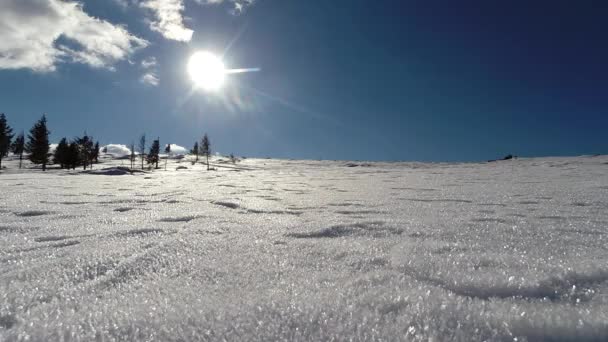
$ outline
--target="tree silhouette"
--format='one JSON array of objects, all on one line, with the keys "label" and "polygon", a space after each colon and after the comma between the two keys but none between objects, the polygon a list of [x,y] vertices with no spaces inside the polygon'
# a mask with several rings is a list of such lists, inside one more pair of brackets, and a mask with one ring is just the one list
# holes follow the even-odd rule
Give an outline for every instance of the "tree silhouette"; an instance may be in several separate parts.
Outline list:
[{"label": "tree silhouette", "polygon": [[97,141],[94,146],[92,152],[92,159],[95,163],[99,163],[98,162],[100,151],[100,149],[99,142]]},{"label": "tree silhouette", "polygon": [[195,142],[195,143],[191,152],[191,153],[195,155],[195,163],[197,163],[199,159],[199,146],[198,142]]},{"label": "tree silhouette", "polygon": [[80,156],[80,161],[82,162],[84,170],[86,170],[88,165],[92,165],[93,158],[94,154],[94,147],[93,138],[89,136],[85,132],[84,136],[75,140],[79,146]]},{"label": "tree silhouette", "polygon": [[22,131],[15,139],[12,145],[11,146],[11,150],[15,155],[19,155],[19,167],[21,170],[22,166],[23,155],[25,148],[25,139],[24,134]]},{"label": "tree silhouette", "polygon": [[141,162],[141,167],[143,171],[144,169],[144,162],[146,155],[145,151],[146,145],[146,137],[144,133],[140,138],[139,145],[139,150]]},{"label": "tree silhouette", "polygon": [[135,144],[133,141],[130,146],[130,151],[131,151],[130,155],[131,169],[135,168],[134,167],[134,163],[136,159],[135,148]]},{"label": "tree silhouette", "polygon": [[53,161],[55,164],[59,164],[62,169],[67,167],[69,170],[69,145],[66,138],[65,137],[61,139],[61,140],[57,146],[54,153]]},{"label": "tree silhouette", "polygon": [[26,149],[29,153],[29,159],[33,164],[42,165],[42,170],[46,172],[46,166],[49,162],[49,157],[48,155],[50,147],[48,135],[51,134],[47,128],[47,120],[44,114],[41,119],[34,124],[28,136],[29,141],[26,146]]},{"label": "tree silhouette", "polygon": [[78,142],[76,141],[72,141],[68,146],[66,158],[66,164],[68,169],[71,168],[75,170],[76,166],[80,165],[82,163],[81,158],[80,146]]},{"label": "tree silhouette", "polygon": [[160,150],[160,145],[159,138],[157,138],[157,139],[153,141],[152,145],[150,148],[149,155],[148,153],[147,160],[148,164],[154,164],[156,169],[158,169],[159,156]]},{"label": "tree silhouette", "polygon": [[7,156],[10,149],[11,143],[12,137],[13,139],[12,128],[8,124],[6,119],[5,114],[1,113],[0,116],[0,170],[2,167],[2,159]]},{"label": "tree silhouette", "polygon": [[167,162],[169,158],[169,154],[171,153],[171,144],[167,144],[164,151],[166,155],[165,162],[165,172],[167,168]]},{"label": "tree silhouette", "polygon": [[206,157],[207,170],[208,172],[210,168],[209,165],[209,157],[211,153],[210,142],[210,141],[207,134],[205,133],[202,140],[200,150],[201,154],[205,155]]}]

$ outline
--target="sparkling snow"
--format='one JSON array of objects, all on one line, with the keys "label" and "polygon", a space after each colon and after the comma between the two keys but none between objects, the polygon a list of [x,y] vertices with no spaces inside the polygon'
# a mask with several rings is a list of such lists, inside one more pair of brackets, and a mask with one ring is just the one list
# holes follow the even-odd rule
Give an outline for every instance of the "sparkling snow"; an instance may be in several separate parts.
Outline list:
[{"label": "sparkling snow", "polygon": [[104,160],[90,172],[54,170],[16,170],[18,161],[7,161],[0,175],[0,341],[80,340],[84,341],[311,340],[607,341],[608,333],[608,156],[523,159],[475,164],[375,163],[246,159],[234,165],[214,157],[215,171],[204,171],[204,165],[192,165],[188,159],[169,161],[167,169],[131,174],[124,169],[129,160]]}]

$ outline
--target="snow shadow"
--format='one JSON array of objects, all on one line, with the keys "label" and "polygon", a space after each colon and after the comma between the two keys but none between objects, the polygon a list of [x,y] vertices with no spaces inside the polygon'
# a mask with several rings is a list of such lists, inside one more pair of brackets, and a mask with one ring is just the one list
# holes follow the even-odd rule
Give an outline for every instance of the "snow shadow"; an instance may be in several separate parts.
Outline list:
[{"label": "snow shadow", "polygon": [[24,217],[32,217],[48,215],[55,213],[51,211],[39,210],[30,210],[32,211],[19,212],[15,212],[13,213],[17,216]]},{"label": "snow shadow", "polygon": [[336,225],[320,230],[311,232],[299,233],[292,233],[286,234],[287,237],[300,238],[328,238],[351,237],[385,237],[393,235],[402,235],[403,229],[387,226],[385,222],[381,221],[373,221],[371,222],[364,222],[348,224]]},{"label": "snow shadow", "polygon": [[191,216],[175,217],[168,217],[159,219],[158,222],[189,222],[195,220],[199,218],[203,218],[205,216],[199,215],[189,215]]},{"label": "snow shadow", "polygon": [[213,204],[220,206],[226,207],[232,209],[236,209],[240,208],[240,205],[236,203],[223,201],[214,201]]},{"label": "snow shadow", "polygon": [[449,202],[458,203],[472,203],[474,202],[470,200],[458,199],[431,199],[411,198],[400,198],[401,200],[405,200],[417,202],[440,202],[451,203]]},{"label": "snow shadow", "polygon": [[34,239],[34,241],[39,242],[44,242],[59,241],[69,239],[73,237],[67,236],[42,236],[44,237],[39,237]]},{"label": "snow shadow", "polygon": [[165,231],[163,229],[153,228],[143,228],[141,229],[135,229],[124,232],[119,233],[116,235],[125,236],[135,236],[151,234],[157,234],[162,233]]}]

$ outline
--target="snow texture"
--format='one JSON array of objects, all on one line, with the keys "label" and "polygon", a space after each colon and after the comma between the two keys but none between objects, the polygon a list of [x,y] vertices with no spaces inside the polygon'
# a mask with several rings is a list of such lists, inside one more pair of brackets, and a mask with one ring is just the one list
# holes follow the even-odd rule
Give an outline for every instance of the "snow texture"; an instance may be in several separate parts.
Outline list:
[{"label": "snow texture", "polygon": [[246,159],[235,165],[212,160],[215,171],[204,171],[204,164],[191,165],[191,159],[169,160],[167,169],[132,173],[123,168],[129,161],[104,159],[92,172],[32,169],[17,171],[17,161],[10,157],[0,175],[0,341],[80,340],[84,341],[303,340],[522,341],[608,341],[608,156],[589,157],[521,159],[488,163],[445,164],[405,163],[361,163]]}]

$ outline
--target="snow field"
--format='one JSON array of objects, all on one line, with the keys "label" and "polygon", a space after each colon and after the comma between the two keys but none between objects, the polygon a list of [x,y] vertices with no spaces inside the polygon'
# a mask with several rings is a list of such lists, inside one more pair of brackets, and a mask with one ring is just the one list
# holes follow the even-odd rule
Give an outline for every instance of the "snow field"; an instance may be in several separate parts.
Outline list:
[{"label": "snow field", "polygon": [[179,341],[190,340],[318,340],[595,341],[608,341],[608,157],[593,157],[521,159],[501,162],[474,164],[377,163],[247,159],[235,165],[214,161],[217,171],[206,172],[201,164],[193,166],[186,160],[170,160],[167,170],[129,174],[105,167],[126,165],[128,161],[107,159],[92,172],[17,170],[13,159],[0,175],[0,341],[76,340],[132,341],[137,340]]}]

